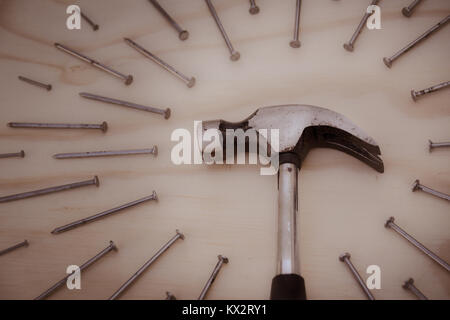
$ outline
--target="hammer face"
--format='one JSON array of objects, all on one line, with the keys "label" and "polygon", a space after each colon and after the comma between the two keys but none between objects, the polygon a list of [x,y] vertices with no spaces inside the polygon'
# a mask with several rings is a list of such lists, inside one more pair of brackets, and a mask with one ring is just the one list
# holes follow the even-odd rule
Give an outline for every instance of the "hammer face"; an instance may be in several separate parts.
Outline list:
[{"label": "hammer face", "polygon": [[[328,109],[307,105],[283,105],[277,106],[260,108],[254,113],[242,122],[232,123],[221,120],[203,122],[203,126],[199,130],[200,134],[209,129],[214,129],[219,131],[225,136],[226,129],[241,129],[245,130],[252,129],[259,133],[260,130],[279,129],[279,145],[277,149],[280,154],[287,153],[292,153],[297,155],[301,164],[310,149],[318,147],[336,149],[355,157],[380,172],[384,172],[383,161],[378,157],[380,149],[375,141],[362,130],[344,116]],[[199,140],[203,135],[198,134]],[[200,141],[198,146],[202,146],[202,142]]]}]

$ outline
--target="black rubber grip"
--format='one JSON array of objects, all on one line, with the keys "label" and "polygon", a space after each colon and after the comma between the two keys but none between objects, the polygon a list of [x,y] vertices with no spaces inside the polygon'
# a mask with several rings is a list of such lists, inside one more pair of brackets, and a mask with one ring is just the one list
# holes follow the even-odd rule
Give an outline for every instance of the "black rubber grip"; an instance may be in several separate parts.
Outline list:
[{"label": "black rubber grip", "polygon": [[273,278],[272,283],[271,292],[270,296],[271,300],[306,300],[306,292],[304,278],[296,274],[281,274]]}]

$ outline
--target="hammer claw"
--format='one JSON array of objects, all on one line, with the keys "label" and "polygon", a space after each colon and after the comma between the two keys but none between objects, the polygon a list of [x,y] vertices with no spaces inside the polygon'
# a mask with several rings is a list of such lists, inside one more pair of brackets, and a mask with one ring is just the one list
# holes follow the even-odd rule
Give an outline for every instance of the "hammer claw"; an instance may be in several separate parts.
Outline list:
[{"label": "hammer claw", "polygon": [[318,127],[315,131],[320,131],[320,135],[316,133],[317,138],[315,147],[336,149],[356,158],[381,173],[385,172],[383,162],[379,156],[381,154],[380,149],[378,146],[366,142],[343,130],[331,127]]}]

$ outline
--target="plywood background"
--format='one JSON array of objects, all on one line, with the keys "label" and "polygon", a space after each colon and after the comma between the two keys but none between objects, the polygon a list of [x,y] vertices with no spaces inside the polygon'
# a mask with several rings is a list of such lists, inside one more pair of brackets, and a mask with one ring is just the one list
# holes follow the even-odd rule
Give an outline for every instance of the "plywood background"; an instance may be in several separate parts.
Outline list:
[{"label": "plywood background", "polygon": [[[415,179],[444,192],[450,192],[449,150],[428,153],[426,140],[444,141],[450,139],[450,90],[444,90],[413,103],[408,92],[449,80],[450,26],[445,28],[396,62],[391,70],[385,67],[381,59],[392,54],[450,13],[449,0],[426,0],[409,20],[399,13],[411,0],[382,1],[382,30],[363,30],[352,54],[341,48],[355,30],[369,1],[303,1],[301,21],[301,49],[290,49],[296,1],[257,0],[261,13],[251,17],[247,0],[213,0],[232,41],[242,58],[233,63],[203,0],[161,0],[162,4],[191,35],[184,43],[147,1],[98,0],[94,1],[0,0],[0,153],[26,150],[26,159],[0,159],[0,196],[100,176],[101,188],[92,187],[0,205],[0,249],[28,238],[31,246],[0,257],[0,299],[32,299],[62,277],[68,264],[80,264],[115,240],[120,251],[110,254],[83,273],[81,291],[58,290],[51,299],[106,299],[180,228],[187,238],[175,244],[122,298],[127,299],[162,299],[168,289],[180,299],[196,299],[221,253],[229,257],[230,263],[223,268],[208,297],[212,299],[268,299],[271,280],[275,271],[276,237],[276,177],[260,176],[257,166],[175,166],[170,159],[170,133],[177,128],[193,129],[193,121],[221,118],[233,121],[242,120],[258,107],[297,102],[327,107],[348,116],[379,143],[387,172],[380,174],[347,155],[331,150],[315,150],[309,155],[300,174],[300,246],[301,266],[310,299],[364,299],[362,292],[337,256],[346,251],[352,253],[352,260],[364,278],[366,266],[377,264],[382,270],[381,290],[373,291],[377,299],[413,299],[400,285],[410,276],[430,299],[450,298],[450,274],[383,225],[389,216],[395,216],[398,224],[446,260],[450,260],[449,203],[422,193],[411,193],[411,185]],[[161,200],[144,205],[60,235],[49,234],[53,228],[150,194],[156,189]],[[54,153],[149,147],[156,144],[161,152],[156,159],[151,156],[57,161],[51,157]],[[10,121],[110,123],[109,132],[62,131],[10,129],[5,125]],[[159,116],[85,100],[77,95],[84,91],[160,107],[171,107],[173,116],[167,121]],[[125,73],[134,75],[135,81],[129,88],[120,81],[53,48],[53,42],[62,42]],[[122,37],[130,37],[182,71],[197,78],[197,85],[191,89],[123,43]],[[101,28],[96,33],[85,23],[78,32],[65,29],[66,6],[77,2]],[[19,74],[53,84],[51,93],[16,80]]]}]

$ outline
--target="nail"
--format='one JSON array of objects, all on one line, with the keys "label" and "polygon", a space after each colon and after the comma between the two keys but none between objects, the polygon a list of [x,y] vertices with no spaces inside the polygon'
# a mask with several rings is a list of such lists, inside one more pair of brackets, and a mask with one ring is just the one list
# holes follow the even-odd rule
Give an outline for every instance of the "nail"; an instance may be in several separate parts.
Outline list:
[{"label": "nail", "polygon": [[450,147],[450,142],[441,142],[435,143],[430,140],[429,141],[429,152],[433,151],[432,150],[432,149],[437,148]]},{"label": "nail", "polygon": [[106,132],[108,127],[107,122],[103,122],[102,124],[58,124],[52,123],[54,124],[48,123],[25,123],[11,122],[7,125],[12,128],[26,128],[49,129],[98,129],[104,132]]},{"label": "nail", "polygon": [[169,23],[171,25],[175,28],[179,35],[179,40],[184,40],[188,39],[189,35],[188,31],[187,31],[180,27],[176,21],[164,10],[156,0],[149,0],[154,6],[162,15]]},{"label": "nail", "polygon": [[414,281],[411,277],[407,282],[406,280],[403,286],[402,286],[405,290],[409,290],[411,292],[420,300],[428,300],[428,299],[418,288],[413,285]]},{"label": "nail", "polygon": [[166,300],[177,300],[175,296],[171,293],[170,292],[166,292]]},{"label": "nail", "polygon": [[301,0],[297,0],[296,3],[296,13],[295,18],[294,35],[294,39],[290,42],[290,46],[293,48],[299,48],[301,45],[299,38],[300,19],[301,5]]},{"label": "nail", "polygon": [[19,243],[8,248],[0,251],[0,256],[4,255],[5,254],[15,250],[22,247],[27,247],[29,244],[27,240],[22,241],[24,242]]},{"label": "nail", "polygon": [[231,55],[230,54],[230,58],[232,61],[236,61],[240,59],[240,54],[239,52],[235,50],[230,41],[220,20],[214,7],[211,1],[212,0],[205,0],[210,12],[214,19],[225,41]]},{"label": "nail", "polygon": [[82,18],[92,27],[94,31],[97,31],[99,29],[99,25],[95,23],[87,16],[83,13],[83,11],[80,12]]},{"label": "nail", "polygon": [[397,225],[394,222],[394,217],[390,217],[385,224],[386,229],[387,228],[391,228],[416,247],[417,248],[448,271],[450,271],[450,267],[449,264],[432,252],[427,248],[402,229]]},{"label": "nail", "polygon": [[115,70],[100,63],[95,60],[88,57],[80,53],[76,52],[76,51],[61,44],[57,43],[54,43],[55,47],[60,50],[78,58],[83,61],[88,63],[108,73],[121,79],[125,82],[126,85],[130,85],[133,81],[133,77],[130,75],[125,75]]},{"label": "nail", "polygon": [[169,118],[171,114],[171,112],[170,108],[165,109],[165,110],[153,107],[150,107],[137,104],[129,102],[111,98],[101,96],[93,94],[81,92],[80,95],[81,97],[93,100],[98,101],[109,103],[126,107],[140,110],[154,113],[163,115],[165,119]]},{"label": "nail", "polygon": [[176,231],[176,235],[165,244],[162,248],[158,250],[156,254],[149,260],[129,279],[108,299],[110,300],[114,300],[124,292],[142,273],[162,255],[165,251],[169,249],[176,240],[180,239],[184,240],[184,235],[177,230]]},{"label": "nail", "polygon": [[415,0],[408,6],[403,8],[402,10],[402,14],[406,17],[410,17],[412,14],[415,8],[422,0]]},{"label": "nail", "polygon": [[88,186],[92,185],[99,186],[99,180],[96,175],[93,179],[69,184],[53,187],[32,191],[8,196],[0,197],[0,203],[2,203],[34,197],[57,192]]},{"label": "nail", "polygon": [[421,184],[419,180],[415,180],[412,190],[413,192],[418,190],[423,191],[430,194],[435,196],[446,200],[450,200],[450,195],[440,192],[425,186]]},{"label": "nail", "polygon": [[52,89],[52,85],[48,84],[44,84],[44,83],[27,78],[22,76],[18,76],[18,79],[25,82],[38,87],[46,89],[48,91],[50,91]]},{"label": "nail", "polygon": [[249,10],[250,14],[254,15],[259,13],[260,9],[259,8],[256,4],[255,0],[250,0],[250,8]]},{"label": "nail", "polygon": [[18,157],[23,158],[25,157],[25,153],[23,150],[17,153],[12,153],[0,154],[0,159],[5,158],[13,158]]},{"label": "nail", "polygon": [[55,154],[52,158],[59,159],[63,159],[86,158],[99,157],[112,156],[133,155],[152,154],[156,156],[158,151],[157,146],[152,147],[154,148],[146,149],[125,150],[115,151],[97,151],[89,152],[71,153],[67,153]]},{"label": "nail", "polygon": [[128,208],[133,207],[140,204],[145,202],[154,200],[158,200],[157,195],[155,191],[153,191],[152,195],[133,201],[111,209],[105,211],[94,215],[68,224],[54,229],[51,233],[53,234],[57,234],[76,228],[80,226],[99,219],[113,214]]},{"label": "nail", "polygon": [[429,37],[429,36],[443,27],[450,21],[450,15],[446,17],[438,23],[428,30],[418,38],[410,43],[405,47],[399,51],[389,58],[385,57],[383,60],[386,66],[390,68],[391,68],[393,62],[405,53],[412,49],[412,48],[425,39]]},{"label": "nail", "polygon": [[346,263],[353,275],[356,280],[367,296],[369,300],[375,300],[374,296],[372,294],[366,285],[366,284],[350,260],[351,255],[349,253],[345,253],[339,256],[339,260]]},{"label": "nail", "polygon": [[197,300],[204,300],[204,299],[212,284],[216,278],[219,272],[223,265],[223,264],[227,264],[230,260],[228,258],[221,255],[218,255],[218,260],[219,260],[214,269],[211,275],[200,294],[200,295]]},{"label": "nail", "polygon": [[411,95],[413,100],[416,101],[420,96],[433,92],[437,91],[450,86],[450,81],[446,81],[428,88],[419,91],[411,90]]},{"label": "nail", "polygon": [[[104,256],[112,250],[117,251],[117,247],[111,240],[109,246],[104,249],[96,255],[84,263],[79,267],[80,271],[80,273],[85,269],[91,265]],[[65,284],[67,280],[75,271],[70,274],[66,276],[51,287],[43,293],[34,299],[35,300],[40,300],[44,299],[50,295],[57,289]]]},{"label": "nail", "polygon": [[139,52],[143,55],[159,65],[186,83],[186,85],[190,88],[194,86],[195,84],[195,78],[193,77],[190,78],[186,76],[165,62],[158,57],[151,53],[135,42],[130,39],[126,38],[124,38],[124,40],[129,46],[133,48]]},{"label": "nail", "polygon": [[[368,13],[366,9],[366,12],[363,17],[354,33],[351,38],[349,42],[344,44],[343,46],[347,51],[352,52],[354,49],[354,44],[356,41],[359,35],[362,31],[366,24],[368,19],[372,14],[373,13]],[[378,4],[380,0],[373,0],[370,5],[376,5]]]}]

